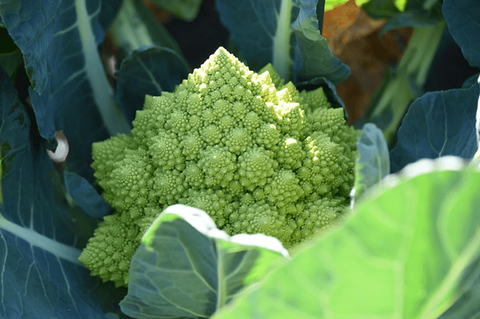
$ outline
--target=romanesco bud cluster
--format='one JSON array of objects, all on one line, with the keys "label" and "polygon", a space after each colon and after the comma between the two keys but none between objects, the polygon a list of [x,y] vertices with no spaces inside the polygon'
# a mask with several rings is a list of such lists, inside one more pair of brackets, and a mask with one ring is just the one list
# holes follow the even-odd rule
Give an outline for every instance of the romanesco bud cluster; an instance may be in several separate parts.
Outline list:
[{"label": "romanesco bud cluster", "polygon": [[288,248],[299,244],[332,224],[341,214],[349,199],[349,194],[354,182],[355,145],[357,132],[346,124],[343,109],[331,107],[322,89],[298,92],[291,82],[285,84],[271,66],[256,74],[224,49],[220,48],[198,69],[194,70],[172,93],[165,92],[159,97],[147,96],[143,110],[137,112],[130,135],[120,134],[105,141],[93,144],[93,166],[96,178],[103,191],[103,197],[117,211],[102,222],[80,257],[81,262],[104,280],[112,280],[119,286],[128,284],[128,264],[143,234],[157,215],[167,206],[179,203],[199,208],[207,212],[221,229],[232,235],[239,233],[262,233],[276,237]]}]

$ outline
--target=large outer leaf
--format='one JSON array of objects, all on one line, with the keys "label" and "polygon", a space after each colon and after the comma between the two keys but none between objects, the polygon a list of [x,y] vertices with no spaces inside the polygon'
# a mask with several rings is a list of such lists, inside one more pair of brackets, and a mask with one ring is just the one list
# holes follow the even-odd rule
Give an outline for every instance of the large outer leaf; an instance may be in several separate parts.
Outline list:
[{"label": "large outer leaf", "polygon": [[[477,142],[477,151],[474,156],[476,158],[480,158],[480,94],[479,94],[477,106],[476,116],[475,127]],[[480,86],[480,75],[477,79],[477,80]]]},{"label": "large outer leaf", "polygon": [[0,317],[9,319],[68,318],[103,318],[106,312],[113,310],[122,291],[105,290],[113,285],[99,285],[99,281],[89,275],[89,271],[76,260],[80,252],[77,246],[84,245],[94,226],[79,210],[68,206],[63,195],[61,180],[46,152],[45,143],[40,140],[36,131],[31,127],[29,117],[24,107],[20,102],[6,74],[0,68],[0,140],[2,173],[1,182],[3,199],[0,208]]},{"label": "large outer leaf", "polygon": [[408,164],[423,158],[435,158],[448,155],[453,155],[468,159],[472,158],[477,149],[477,143],[475,127],[475,118],[480,90],[478,83],[467,89],[454,89],[446,91],[428,93],[413,102],[404,118],[398,133],[398,144],[390,151],[391,171],[395,173]]},{"label": "large outer leaf", "polygon": [[392,177],[389,186],[363,202],[341,228],[320,239],[306,249],[300,252],[288,263],[271,273],[257,290],[233,302],[232,307],[226,307],[224,312],[213,318],[251,318],[254,313],[256,318],[337,318],[341,319],[376,318],[392,319],[435,318],[451,305],[474,282],[480,271],[480,223],[478,187],[480,180],[480,171],[458,170],[462,162],[456,158],[445,158],[440,161],[425,160],[409,167],[408,174],[426,172],[418,176],[404,179]]},{"label": "large outer leaf", "polygon": [[241,57],[245,59],[248,66],[257,71],[268,63],[272,63],[274,67],[281,77],[287,80],[306,81],[316,77],[324,77],[337,84],[346,79],[350,72],[348,67],[331,54],[326,41],[320,34],[317,16],[317,0],[257,0],[247,1],[225,0],[217,0],[216,4],[219,12],[221,21],[230,32],[235,43],[239,48]]},{"label": "large outer leaf", "polygon": [[253,283],[264,277],[271,267],[285,260],[282,255],[289,256],[279,241],[274,238],[259,234],[253,235],[239,235],[230,237],[224,232],[217,229],[212,219],[204,212],[198,209],[181,205],[175,205],[167,208],[157,219],[144,236],[141,245],[132,259],[127,297],[121,302],[122,311],[133,318],[209,318],[215,311],[229,302],[245,286]]},{"label": "large outer leaf", "polygon": [[470,64],[471,66],[480,67],[480,7],[477,0],[445,0],[443,8],[443,14],[447,22],[448,27],[453,37],[462,50],[463,54]]},{"label": "large outer leaf", "polygon": [[465,293],[462,296],[459,300],[443,314],[438,319],[462,319],[467,318],[472,319],[476,319],[480,318],[480,281],[478,278],[474,286]]},{"label": "large outer leaf", "polygon": [[[69,141],[71,151],[67,163],[69,169],[90,178],[92,171],[90,167],[92,142],[107,138],[109,134],[128,131],[129,127],[120,109],[114,105],[113,92],[107,79],[96,47],[103,39],[104,31],[100,22],[102,0],[54,0],[50,1],[20,0],[16,1],[0,1],[0,15],[10,34],[24,55],[27,70],[33,89],[30,89],[30,95],[40,133],[47,140],[54,141],[54,132],[62,129]],[[108,22],[106,18],[102,18],[104,23]]]}]

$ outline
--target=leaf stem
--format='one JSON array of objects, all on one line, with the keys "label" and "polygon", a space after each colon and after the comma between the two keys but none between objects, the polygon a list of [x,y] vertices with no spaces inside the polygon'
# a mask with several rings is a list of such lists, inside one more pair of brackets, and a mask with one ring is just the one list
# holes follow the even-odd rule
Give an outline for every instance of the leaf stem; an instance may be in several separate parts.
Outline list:
[{"label": "leaf stem", "polygon": [[113,90],[110,85],[104,70],[97,47],[93,29],[91,25],[91,16],[100,13],[97,11],[90,15],[87,10],[85,0],[75,0],[75,7],[77,14],[78,29],[82,45],[85,62],[84,70],[91,85],[93,93],[93,98],[99,109],[100,114],[107,129],[110,134],[114,135],[121,132],[125,133],[130,131],[130,127],[124,115],[114,101],[113,94]]},{"label": "leaf stem", "polygon": [[222,308],[226,303],[227,299],[227,292],[226,288],[224,264],[223,265],[224,256],[222,256],[224,252],[218,247],[218,243],[215,243],[215,244],[217,251],[217,256],[218,260],[217,271],[218,284],[217,293],[217,302],[216,309],[218,310]]},{"label": "leaf stem", "polygon": [[280,11],[277,18],[277,25],[276,32],[273,39],[273,51],[272,64],[274,68],[280,76],[282,78],[286,80],[290,80],[291,73],[292,61],[290,52],[291,46],[290,44],[292,31],[291,28],[292,0],[282,0]]}]

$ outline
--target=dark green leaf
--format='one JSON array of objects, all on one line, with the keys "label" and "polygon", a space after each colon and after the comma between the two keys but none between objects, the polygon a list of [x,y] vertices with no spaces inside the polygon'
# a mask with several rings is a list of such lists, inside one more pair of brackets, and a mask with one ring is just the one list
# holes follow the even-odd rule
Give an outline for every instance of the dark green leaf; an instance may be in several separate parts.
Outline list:
[{"label": "dark green leaf", "polygon": [[142,46],[154,46],[165,47],[174,50],[177,54],[181,55],[180,49],[174,38],[168,32],[162,24],[158,21],[141,1],[135,0],[124,0],[120,9],[109,31],[116,48],[118,50],[117,55],[122,61],[128,54]]},{"label": "dark green leaf", "polygon": [[169,0],[152,0],[152,2],[163,8],[178,17],[187,21],[191,21],[194,20],[198,13],[202,0],[177,0],[173,1]]},{"label": "dark green leaf", "polygon": [[372,17],[376,19],[385,18],[389,18],[397,14],[401,13],[393,1],[389,0],[370,0],[361,7]]},{"label": "dark green leaf", "polygon": [[443,17],[441,13],[440,7],[435,10],[414,9],[403,12],[395,15],[390,18],[382,29],[380,33],[383,34],[388,31],[399,28],[406,27],[417,27],[433,25],[437,24],[443,21]]},{"label": "dark green leaf", "polygon": [[0,26],[0,43],[2,44],[0,50],[0,67],[8,74],[11,79],[18,67],[22,61],[22,54],[18,48],[15,44],[13,40],[9,35],[7,29]]},{"label": "dark green leaf", "polygon": [[390,164],[387,144],[381,130],[371,123],[368,123],[364,125],[357,142],[357,147],[358,157],[356,163],[355,192],[355,199],[357,199],[370,188],[378,183],[390,173]]},{"label": "dark green leaf", "polygon": [[449,29],[453,37],[462,50],[463,54],[470,64],[471,66],[480,67],[480,8],[479,3],[475,0],[445,0],[443,8],[443,13]]},{"label": "dark green leaf", "polygon": [[455,304],[451,307],[437,319],[455,319],[462,318],[476,319],[480,318],[480,281],[477,279],[476,283],[455,302]]},{"label": "dark green leaf", "polygon": [[28,113],[20,101],[6,74],[0,68],[0,128],[1,190],[3,199],[0,204],[0,318],[8,318],[37,319],[42,318],[103,319],[107,312],[115,310],[119,297],[125,292],[121,290],[113,291],[113,285],[99,285],[99,281],[89,275],[89,271],[76,259],[80,253],[79,245],[84,245],[93,231],[94,223],[79,210],[69,207],[65,199],[61,179],[47,154],[45,142],[40,139],[37,132],[32,129]]},{"label": "dark green leaf", "polygon": [[477,150],[477,142],[475,128],[475,119],[479,95],[479,83],[467,89],[454,89],[446,91],[428,93],[413,102],[403,120],[398,132],[398,140],[397,144],[390,153],[391,167],[391,172],[397,172],[408,164],[423,158],[436,158],[448,155],[458,156],[467,159],[471,159]]},{"label": "dark green leaf", "polygon": [[317,16],[317,0],[300,0],[296,2],[299,12],[291,26],[293,32],[294,40],[292,49],[293,51],[293,78],[295,82],[302,81],[307,81],[317,77],[323,77],[337,85],[349,77],[350,73],[350,69],[338,59],[332,55],[326,39],[321,36]]},{"label": "dark green leaf", "polygon": [[54,144],[56,131],[62,130],[69,141],[70,153],[66,164],[68,169],[92,180],[91,157],[91,142],[105,139],[111,134],[128,131],[129,127],[125,118],[114,102],[113,91],[106,77],[97,48],[105,36],[100,21],[100,16],[102,4],[101,0],[56,0],[48,1],[23,0],[11,2],[0,1],[0,13],[9,33],[24,55],[25,67],[32,86],[29,91],[40,135]]},{"label": "dark green leaf", "polygon": [[382,34],[390,30],[402,27],[412,27],[425,26],[437,24],[443,21],[442,11],[442,3],[437,0],[406,0],[406,6],[399,11],[397,1],[391,0],[370,0],[361,7],[370,14],[374,19],[387,18],[387,22],[380,32]]},{"label": "dark green leaf", "polygon": [[137,50],[132,51],[122,62],[119,70],[116,74],[118,79],[115,97],[117,103],[121,106],[130,122],[134,120],[136,110],[142,110],[146,94],[156,96],[161,95],[162,91],[173,91],[176,85],[180,84],[182,80],[186,78],[189,72],[188,64],[174,51],[170,49],[158,47],[142,47]]},{"label": "dark green leaf", "polygon": [[431,64],[445,28],[445,22],[435,25],[415,28],[413,35],[405,52],[396,70],[388,71],[380,88],[376,93],[369,106],[366,121],[374,123],[382,130],[388,143],[391,142],[406,111],[411,102],[423,94],[423,90]]},{"label": "dark green leaf", "polygon": [[272,0],[264,1],[256,0],[244,2],[232,0],[218,0],[216,4],[223,24],[230,32],[235,43],[239,49],[241,57],[245,59],[248,66],[256,72],[270,62],[282,78],[297,82],[310,80],[317,77],[325,77],[336,85],[346,79],[350,72],[349,68],[332,55],[325,39],[321,36],[317,16],[317,0],[307,0],[291,1]]},{"label": "dark green leaf", "polygon": [[110,213],[111,209],[101,196],[97,192],[87,180],[75,173],[65,171],[63,174],[63,178],[66,190],[77,206],[81,208],[88,216],[99,219]]},{"label": "dark green leaf", "polygon": [[107,30],[108,29],[115,18],[121,6],[124,1],[122,0],[103,0],[101,3],[101,9],[99,19],[103,30]]},{"label": "dark green leaf", "polygon": [[18,49],[14,51],[9,53],[0,54],[0,67],[11,77],[13,76],[21,63],[23,59],[22,53]]}]

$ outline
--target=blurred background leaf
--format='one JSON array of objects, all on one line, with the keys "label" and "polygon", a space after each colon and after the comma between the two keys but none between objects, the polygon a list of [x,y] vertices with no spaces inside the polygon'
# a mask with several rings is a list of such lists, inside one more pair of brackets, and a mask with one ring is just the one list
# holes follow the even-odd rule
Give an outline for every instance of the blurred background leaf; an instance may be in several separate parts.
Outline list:
[{"label": "blurred background leaf", "polygon": [[123,0],[120,9],[108,31],[113,43],[112,43],[117,51],[117,57],[120,62],[130,53],[142,46],[154,46],[165,47],[174,50],[178,55],[182,56],[181,51],[175,39],[171,36],[163,25],[151,13],[142,1],[134,0]]},{"label": "blurred background leaf", "polygon": [[0,50],[0,67],[7,73],[10,78],[14,80],[15,76],[14,76],[19,66],[23,61],[23,57],[19,49],[15,44],[12,38],[10,37],[6,28],[0,26],[0,43],[2,43]]},{"label": "blurred background leaf", "polygon": [[152,2],[181,19],[188,21],[194,20],[198,13],[202,0],[177,0],[173,1],[169,0],[149,0]]}]

